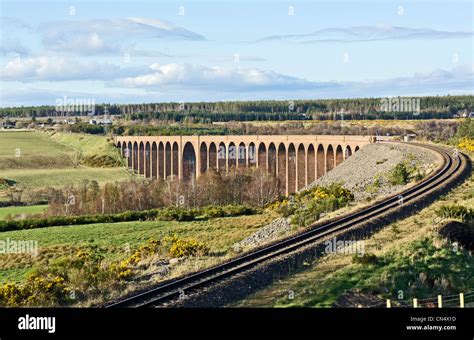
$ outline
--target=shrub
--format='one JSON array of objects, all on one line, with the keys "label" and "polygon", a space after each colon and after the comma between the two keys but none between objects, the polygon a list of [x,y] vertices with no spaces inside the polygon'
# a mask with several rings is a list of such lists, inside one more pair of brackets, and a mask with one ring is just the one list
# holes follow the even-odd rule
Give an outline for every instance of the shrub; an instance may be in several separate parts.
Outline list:
[{"label": "shrub", "polygon": [[470,152],[474,152],[474,140],[473,138],[463,137],[459,142],[457,146],[458,148],[466,150]]},{"label": "shrub", "polygon": [[301,226],[305,226],[319,219],[322,213],[336,210],[345,205],[354,199],[353,194],[348,190],[342,187],[342,183],[334,183],[325,187],[317,186],[313,188],[304,190],[297,194],[289,200],[285,199],[270,206],[273,210],[274,209],[284,217],[292,216],[291,221],[292,224]]},{"label": "shrub", "polygon": [[191,221],[195,219],[196,215],[196,211],[193,209],[189,209],[178,207],[171,207],[160,210],[157,216],[157,219],[167,221],[173,221],[171,220],[180,221]]},{"label": "shrub", "polygon": [[201,211],[202,216],[205,218],[212,218],[223,217],[225,214],[225,212],[223,208],[219,206],[208,206],[210,207],[203,208]]},{"label": "shrub", "polygon": [[0,305],[9,307],[30,306],[41,306],[43,307],[52,306],[70,301],[69,296],[70,291],[64,283],[64,278],[60,276],[55,276],[49,275],[42,277],[43,276],[30,275],[24,284],[11,283],[7,283],[0,287]]},{"label": "shrub", "polygon": [[376,255],[374,254],[373,254],[366,253],[361,256],[357,254],[353,255],[352,260],[353,263],[357,263],[367,265],[372,264],[376,264],[378,263],[378,259]]},{"label": "shrub", "polygon": [[125,280],[129,279],[135,275],[135,271],[134,270],[137,264],[143,259],[147,257],[155,254],[160,251],[161,242],[154,239],[150,239],[147,243],[139,247],[132,255],[125,259],[119,262],[115,262],[110,265],[108,270],[112,277],[118,280]]},{"label": "shrub", "polygon": [[109,155],[89,155],[91,156],[86,156],[83,160],[83,164],[92,167],[117,167],[121,166],[121,164],[120,160],[116,159],[115,159]]},{"label": "shrub", "polygon": [[243,205],[227,205],[223,207],[224,215],[228,217],[233,216],[250,215],[254,214],[258,211],[257,210],[249,206]]},{"label": "shrub", "polygon": [[201,256],[209,254],[209,248],[206,244],[199,242],[194,239],[189,239],[185,240],[181,239],[175,235],[165,237],[164,242],[169,243],[169,248],[168,252],[171,257],[178,257]]},{"label": "shrub", "polygon": [[444,218],[448,218],[459,219],[467,223],[471,223],[474,219],[474,210],[460,205],[451,205],[449,206],[443,206],[437,210],[436,211],[437,216]]},{"label": "shrub", "polygon": [[392,185],[403,185],[408,183],[410,175],[408,170],[405,164],[403,163],[398,163],[395,167],[389,174],[389,180]]}]

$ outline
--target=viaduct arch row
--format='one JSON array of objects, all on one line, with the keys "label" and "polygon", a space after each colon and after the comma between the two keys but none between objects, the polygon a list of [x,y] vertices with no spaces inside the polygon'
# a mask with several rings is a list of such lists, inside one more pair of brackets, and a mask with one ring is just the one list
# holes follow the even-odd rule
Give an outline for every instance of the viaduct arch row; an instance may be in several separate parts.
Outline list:
[{"label": "viaduct arch row", "polygon": [[278,177],[286,194],[298,191],[326,173],[364,146],[375,141],[372,136],[307,135],[229,135],[225,136],[114,136],[114,143],[121,151],[121,155],[125,157],[129,168],[148,178],[154,178],[186,180],[198,177],[210,169],[227,172],[233,168],[248,167],[263,168]]}]

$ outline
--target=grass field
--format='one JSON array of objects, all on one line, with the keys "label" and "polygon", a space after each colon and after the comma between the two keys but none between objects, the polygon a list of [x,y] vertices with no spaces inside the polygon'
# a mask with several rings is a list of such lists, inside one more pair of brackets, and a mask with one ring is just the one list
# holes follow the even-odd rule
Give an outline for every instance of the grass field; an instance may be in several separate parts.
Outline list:
[{"label": "grass field", "polygon": [[17,185],[21,188],[30,189],[35,189],[48,186],[57,187],[79,184],[86,180],[96,180],[99,184],[111,181],[119,181],[124,180],[130,177],[130,173],[122,168],[101,168],[79,167],[78,168],[58,169],[28,169],[4,171],[0,171],[0,178],[5,178],[16,181]]},{"label": "grass field", "polygon": [[[95,180],[102,184],[106,182],[125,180],[131,176],[130,172],[124,167],[101,168],[81,165],[81,160],[85,157],[97,155],[102,156],[108,156],[112,159],[120,160],[119,153],[105,136],[100,136],[62,133],[58,132],[52,134],[30,131],[0,132],[0,179],[6,179],[14,182],[15,188],[26,191],[48,187],[59,187],[79,184],[86,180]],[[0,189],[0,200],[7,200],[7,189],[4,184]]]},{"label": "grass field", "polygon": [[[171,221],[135,222],[129,222],[109,224],[95,224],[78,226],[56,227],[6,232],[0,233],[0,240],[31,241],[37,242],[39,253],[36,258],[28,254],[3,254],[0,258],[0,283],[8,281],[20,281],[24,279],[25,275],[35,264],[48,259],[56,258],[73,253],[81,246],[88,245],[96,245],[104,250],[106,258],[113,259],[120,258],[126,255],[125,250],[134,248],[152,238],[159,239],[170,234],[174,233],[183,238],[194,238],[199,241],[207,243],[211,249],[210,255],[193,261],[192,268],[204,267],[219,261],[229,255],[229,251],[232,244],[246,237],[274,218],[271,214],[254,215],[213,219],[206,221],[180,222]],[[178,270],[177,274],[190,268],[185,267]]]},{"label": "grass field", "polygon": [[435,210],[444,205],[459,204],[474,209],[474,176],[471,176],[466,182],[438,201],[413,216],[390,225],[363,241],[364,253],[375,255],[377,260],[373,263],[363,264],[353,260],[353,254],[329,254],[309,264],[306,270],[279,281],[234,305],[241,307],[329,307],[345,293],[364,293],[384,299],[391,298],[396,302],[401,291],[403,300],[434,297],[438,294],[444,295],[474,290],[474,257],[466,250],[457,247],[438,235],[437,231],[440,226],[433,223],[436,217]]},{"label": "grass field", "polygon": [[0,134],[0,170],[28,168],[62,168],[69,167],[74,165],[74,149],[68,147],[57,143],[53,141],[45,134],[35,132],[17,131],[2,131]]},{"label": "grass field", "polygon": [[48,206],[44,205],[36,205],[32,206],[22,206],[16,207],[14,206],[10,207],[6,207],[0,208],[0,220],[4,220],[7,215],[12,215],[12,216],[24,214],[28,215],[29,214],[39,214],[43,212],[46,208]]},{"label": "grass field", "polygon": [[79,152],[81,158],[84,157],[96,155],[106,155],[116,160],[120,160],[120,153],[112,144],[112,140],[103,136],[78,134],[72,133],[63,133],[57,132],[51,135],[51,140],[56,142],[62,145],[73,149]]}]

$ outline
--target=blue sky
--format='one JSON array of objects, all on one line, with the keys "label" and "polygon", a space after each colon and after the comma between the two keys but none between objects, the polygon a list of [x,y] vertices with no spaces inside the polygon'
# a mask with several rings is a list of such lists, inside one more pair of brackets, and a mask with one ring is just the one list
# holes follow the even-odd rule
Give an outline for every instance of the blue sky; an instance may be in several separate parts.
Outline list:
[{"label": "blue sky", "polygon": [[119,103],[209,101],[227,100],[374,97],[462,94],[473,94],[473,6],[471,1],[346,1],[141,1],[75,1],[29,2],[21,1],[1,1],[0,71],[1,77],[1,106],[53,104],[57,98],[89,98],[99,102]]}]

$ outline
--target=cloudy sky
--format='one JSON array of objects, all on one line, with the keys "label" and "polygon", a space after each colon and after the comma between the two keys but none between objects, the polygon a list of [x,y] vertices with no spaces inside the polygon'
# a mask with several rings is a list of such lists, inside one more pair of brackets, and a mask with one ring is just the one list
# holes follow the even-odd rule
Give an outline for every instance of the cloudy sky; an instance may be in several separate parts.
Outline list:
[{"label": "cloudy sky", "polygon": [[354,1],[300,1],[236,0],[223,3],[214,0],[198,1],[74,1],[33,2],[4,0],[0,2],[1,29],[0,44],[1,106],[54,104],[57,98],[89,98],[96,102],[119,103],[209,101],[230,100],[412,96],[474,93],[473,46],[473,6],[470,0],[411,0],[407,2],[386,0]]}]

